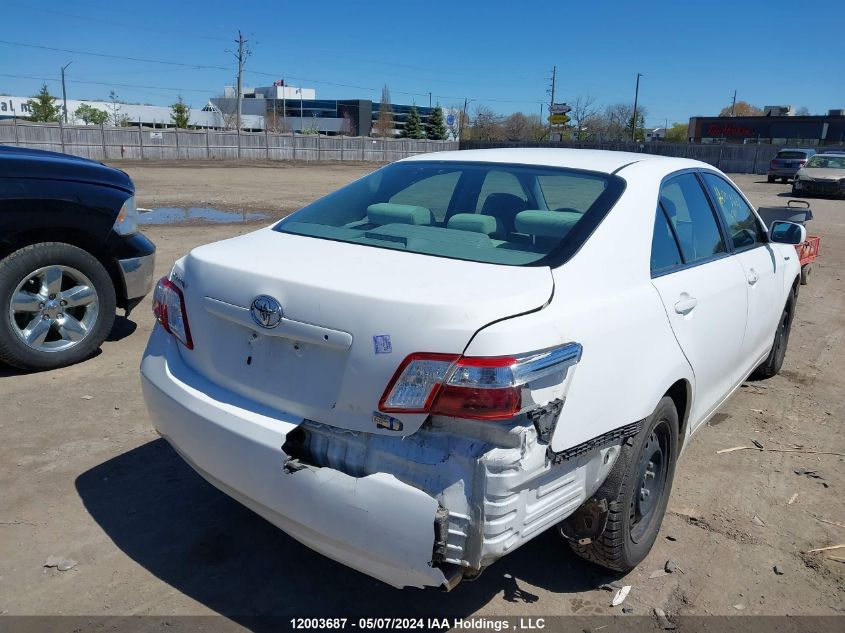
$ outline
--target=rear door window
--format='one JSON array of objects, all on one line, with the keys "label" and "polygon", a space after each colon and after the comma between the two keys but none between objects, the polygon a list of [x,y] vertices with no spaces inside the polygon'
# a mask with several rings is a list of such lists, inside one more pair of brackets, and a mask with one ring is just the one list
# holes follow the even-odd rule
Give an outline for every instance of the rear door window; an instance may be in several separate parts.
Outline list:
[{"label": "rear door window", "polygon": [[661,188],[659,203],[665,212],[667,217],[675,230],[684,260],[687,264],[706,260],[727,252],[726,246],[709,202],[699,182],[693,173],[685,173],[667,180]]},{"label": "rear door window", "polygon": [[742,251],[757,247],[765,243],[765,235],[762,226],[754,212],[732,185],[722,178],[712,173],[704,173],[702,176],[710,191],[717,208],[723,218],[735,250]]},{"label": "rear door window", "polygon": [[671,271],[681,266],[683,262],[678,244],[662,207],[658,205],[655,218],[651,255],[651,276],[657,276]]}]

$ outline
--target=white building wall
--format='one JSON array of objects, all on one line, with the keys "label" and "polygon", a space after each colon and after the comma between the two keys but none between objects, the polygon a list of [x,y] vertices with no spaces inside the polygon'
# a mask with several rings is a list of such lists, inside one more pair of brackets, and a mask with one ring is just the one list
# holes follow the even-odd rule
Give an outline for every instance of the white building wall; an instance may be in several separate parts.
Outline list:
[{"label": "white building wall", "polygon": [[[172,126],[171,108],[164,106],[141,105],[117,103],[117,118],[125,116],[130,123],[148,126]],[[17,118],[27,118],[30,113],[27,103],[32,97],[10,96],[0,96],[0,119]],[[214,128],[224,128],[223,116],[218,112],[204,111],[198,108],[190,108],[190,126]],[[67,99],[68,124],[84,124],[75,118],[74,112],[80,105],[85,104],[106,112],[112,117],[116,106],[110,102]],[[242,115],[243,127],[250,129],[264,129],[264,117],[255,115]],[[63,100],[59,99],[54,103],[61,108]],[[109,122],[113,124],[111,117]]]}]

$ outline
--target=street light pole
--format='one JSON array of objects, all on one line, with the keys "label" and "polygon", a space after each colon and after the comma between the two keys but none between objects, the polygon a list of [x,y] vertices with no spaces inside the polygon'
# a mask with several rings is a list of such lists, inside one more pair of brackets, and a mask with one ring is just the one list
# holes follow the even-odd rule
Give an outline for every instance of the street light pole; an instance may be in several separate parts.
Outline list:
[{"label": "street light pole", "polygon": [[635,96],[633,111],[632,121],[631,126],[631,138],[632,142],[636,142],[636,130],[637,116],[638,94],[639,89],[640,77],[643,76],[641,73],[637,73],[636,81]]},{"label": "street light pole", "polygon": [[65,76],[65,70],[73,63],[72,61],[67,64],[61,67],[62,94],[63,98],[63,115],[64,123],[68,123],[67,112],[67,101],[66,97]]}]

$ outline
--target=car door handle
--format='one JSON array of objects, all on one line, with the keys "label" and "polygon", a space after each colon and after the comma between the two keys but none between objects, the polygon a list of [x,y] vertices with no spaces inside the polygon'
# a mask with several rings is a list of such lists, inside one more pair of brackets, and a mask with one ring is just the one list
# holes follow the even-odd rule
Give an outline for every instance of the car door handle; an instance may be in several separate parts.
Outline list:
[{"label": "car door handle", "polygon": [[674,306],[675,311],[679,314],[685,315],[689,313],[696,307],[698,302],[696,298],[683,294],[678,302]]},{"label": "car door handle", "polygon": [[750,269],[747,275],[747,280],[750,285],[754,285],[759,279],[759,276],[753,268],[751,269]]}]

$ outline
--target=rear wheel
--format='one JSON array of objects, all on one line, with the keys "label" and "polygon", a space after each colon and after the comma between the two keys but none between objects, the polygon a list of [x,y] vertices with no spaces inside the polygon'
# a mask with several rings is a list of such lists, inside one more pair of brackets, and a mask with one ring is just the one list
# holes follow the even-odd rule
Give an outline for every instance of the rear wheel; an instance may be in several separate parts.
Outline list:
[{"label": "rear wheel", "polygon": [[775,181],[775,176],[773,176],[769,175],[767,178],[768,183],[774,183]]},{"label": "rear wheel", "polygon": [[784,361],[788,343],[794,311],[795,301],[795,295],[791,292],[789,298],[780,318],[771,351],[765,362],[755,370],[755,374],[764,378],[772,377],[780,372]]},{"label": "rear wheel", "polygon": [[103,342],[114,322],[116,297],[111,278],[100,262],[86,251],[65,243],[39,243],[17,250],[0,263],[0,361],[28,370],[48,369],[77,362],[91,355]]},{"label": "rear wheel", "polygon": [[654,412],[646,419],[642,431],[623,446],[612,471],[595,495],[595,499],[605,499],[608,504],[608,518],[605,530],[599,538],[588,544],[583,545],[570,541],[572,550],[582,558],[612,570],[627,572],[637,566],[648,554],[657,536],[669,498],[677,459],[679,423],[677,410],[672,399],[667,396],[662,398]]},{"label": "rear wheel", "polygon": [[782,180],[783,183],[786,184],[788,183],[789,179],[788,177],[783,177]]}]

